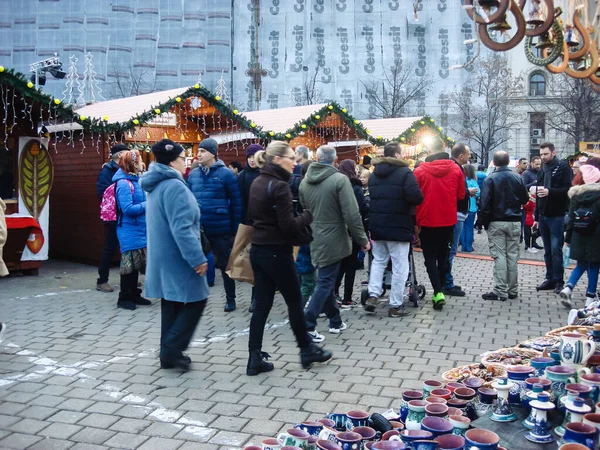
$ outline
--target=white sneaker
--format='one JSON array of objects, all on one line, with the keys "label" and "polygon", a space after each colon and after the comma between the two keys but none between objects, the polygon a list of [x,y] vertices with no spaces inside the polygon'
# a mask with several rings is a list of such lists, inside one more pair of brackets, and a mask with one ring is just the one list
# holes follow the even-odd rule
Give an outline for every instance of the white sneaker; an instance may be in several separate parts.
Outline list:
[{"label": "white sneaker", "polygon": [[560,292],[560,297],[564,299],[569,299],[569,301],[572,297],[572,288],[571,288],[568,286],[564,287]]},{"label": "white sneaker", "polygon": [[586,294],[586,300],[585,304],[586,308],[588,307],[596,301],[596,297],[594,296],[587,296]]},{"label": "white sneaker", "polygon": [[308,333],[314,343],[319,343],[324,341],[325,339],[325,337],[324,336],[320,334],[315,330],[316,331],[308,331]]},{"label": "white sneaker", "polygon": [[343,331],[347,329],[347,324],[343,322],[342,323],[339,328],[329,328],[329,332],[333,334],[340,334],[342,330]]},{"label": "white sneaker", "polygon": [[573,325],[577,319],[578,317],[578,310],[576,309],[571,309],[568,315],[568,321],[567,325]]}]

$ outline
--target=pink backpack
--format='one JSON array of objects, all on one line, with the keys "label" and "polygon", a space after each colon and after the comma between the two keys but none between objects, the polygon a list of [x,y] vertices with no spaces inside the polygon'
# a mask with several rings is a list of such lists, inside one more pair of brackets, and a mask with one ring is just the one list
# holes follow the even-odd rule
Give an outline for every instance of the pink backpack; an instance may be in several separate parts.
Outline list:
[{"label": "pink backpack", "polygon": [[[103,194],[103,195],[100,207],[100,216],[103,221],[108,222],[112,221],[116,221],[119,213],[120,213],[117,203],[116,194],[116,189],[117,181],[107,187]],[[126,180],[129,184],[131,191],[133,197],[134,191],[134,187],[131,181]]]}]

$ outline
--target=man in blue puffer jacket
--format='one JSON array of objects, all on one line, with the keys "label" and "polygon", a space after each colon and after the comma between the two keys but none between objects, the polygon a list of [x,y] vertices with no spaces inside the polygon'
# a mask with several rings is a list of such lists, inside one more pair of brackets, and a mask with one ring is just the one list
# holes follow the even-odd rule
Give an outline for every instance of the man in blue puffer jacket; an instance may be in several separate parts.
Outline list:
[{"label": "man in blue puffer jacket", "polygon": [[209,138],[200,142],[197,159],[200,163],[199,167],[193,170],[188,177],[188,186],[195,197],[201,210],[201,221],[203,229],[211,244],[213,253],[216,259],[216,267],[220,269],[223,277],[226,296],[225,312],[235,311],[236,303],[235,282],[225,272],[232,248],[234,238],[242,218],[242,201],[237,178],[233,172],[225,166],[223,162],[217,158],[218,144],[214,139]]}]

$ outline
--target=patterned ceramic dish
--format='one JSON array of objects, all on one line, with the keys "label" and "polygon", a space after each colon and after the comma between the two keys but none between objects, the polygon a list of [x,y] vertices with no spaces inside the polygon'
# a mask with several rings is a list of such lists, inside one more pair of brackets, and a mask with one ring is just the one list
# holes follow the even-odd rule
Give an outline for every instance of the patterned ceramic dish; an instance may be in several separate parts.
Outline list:
[{"label": "patterned ceramic dish", "polygon": [[530,359],[536,357],[542,356],[542,353],[531,349],[526,349],[514,347],[515,348],[504,348],[491,352],[486,352],[481,355],[481,361],[483,365],[494,364],[498,364],[506,366],[517,365],[530,365]]}]

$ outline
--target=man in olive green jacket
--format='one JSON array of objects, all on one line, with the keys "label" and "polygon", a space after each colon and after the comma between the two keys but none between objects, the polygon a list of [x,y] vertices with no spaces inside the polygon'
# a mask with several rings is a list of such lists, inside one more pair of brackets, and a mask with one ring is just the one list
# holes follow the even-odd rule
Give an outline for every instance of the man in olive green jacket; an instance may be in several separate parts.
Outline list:
[{"label": "man in olive green jacket", "polygon": [[312,226],[314,239],[310,246],[312,262],[318,270],[317,285],[305,312],[307,328],[314,342],[321,342],[325,338],[316,331],[317,316],[324,311],[329,319],[329,332],[337,334],[348,327],[342,322],[339,309],[333,294],[335,282],[340,268],[340,261],[351,253],[352,245],[351,237],[367,252],[370,248],[369,242],[364,230],[362,220],[354,193],[348,177],[340,173],[333,165],[337,158],[336,150],[329,146],[321,146],[316,153],[317,163],[310,165],[299,189],[301,205],[312,213],[313,219]]}]

